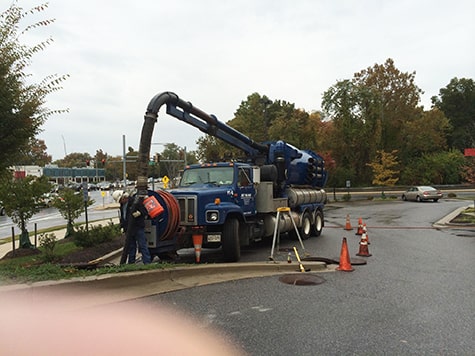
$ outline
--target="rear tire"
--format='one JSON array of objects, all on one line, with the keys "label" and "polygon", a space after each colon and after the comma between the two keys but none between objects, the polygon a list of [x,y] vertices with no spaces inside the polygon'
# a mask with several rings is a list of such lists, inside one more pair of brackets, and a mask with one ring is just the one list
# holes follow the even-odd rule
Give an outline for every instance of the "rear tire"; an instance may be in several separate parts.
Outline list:
[{"label": "rear tire", "polygon": [[312,226],[312,234],[315,236],[320,236],[324,225],[324,218],[323,213],[321,210],[317,210],[315,213],[315,220],[313,225]]},{"label": "rear tire", "polygon": [[[302,224],[300,228],[298,228],[298,231],[300,236],[302,240],[306,240],[307,239],[311,236],[312,232],[312,225],[311,221],[312,221],[310,213],[306,210],[302,217]],[[292,226],[292,230],[289,233],[290,237],[295,240],[299,239],[294,228]]]},{"label": "rear tire", "polygon": [[416,201],[418,202],[421,202],[422,201],[419,195],[416,197]]},{"label": "rear tire", "polygon": [[239,228],[239,222],[237,218],[228,218],[225,223],[223,229],[222,244],[222,248],[225,262],[235,262],[239,261],[240,257],[240,251]]}]

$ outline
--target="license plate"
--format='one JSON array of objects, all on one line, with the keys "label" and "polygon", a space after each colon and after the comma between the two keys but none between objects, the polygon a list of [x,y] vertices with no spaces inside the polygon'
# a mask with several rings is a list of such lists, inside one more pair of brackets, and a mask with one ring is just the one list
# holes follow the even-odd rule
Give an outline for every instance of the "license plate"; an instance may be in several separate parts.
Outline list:
[{"label": "license plate", "polygon": [[221,242],[221,235],[219,234],[209,234],[211,235],[207,235],[207,241],[210,242]]}]

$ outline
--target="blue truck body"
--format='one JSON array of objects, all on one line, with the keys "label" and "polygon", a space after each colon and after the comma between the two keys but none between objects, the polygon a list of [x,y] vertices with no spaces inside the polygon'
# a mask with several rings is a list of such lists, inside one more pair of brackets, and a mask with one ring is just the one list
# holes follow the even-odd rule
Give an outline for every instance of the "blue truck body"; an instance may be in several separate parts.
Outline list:
[{"label": "blue truck body", "polygon": [[[159,108],[165,104],[168,114],[226,142],[242,150],[245,156],[241,161],[198,164],[185,167],[178,187],[169,191],[176,201],[178,208],[174,214],[180,214],[176,233],[165,239],[162,235],[172,214],[166,211],[164,215],[152,221],[148,237],[150,250],[154,255],[166,249],[177,249],[193,247],[193,236],[201,235],[203,247],[222,247],[225,261],[239,261],[241,247],[273,235],[276,225],[280,230],[304,239],[321,234],[324,223],[323,207],[326,201],[326,194],[324,188],[327,178],[323,157],[310,150],[301,150],[283,141],[274,141],[258,143],[217,119],[216,116],[208,114],[181,99],[175,93],[165,92],[157,95],[151,100],[147,108],[140,144],[138,162],[139,177],[137,187],[140,193],[146,195],[160,195],[146,190],[147,173],[153,127],[157,120]],[[286,208],[289,213],[280,215],[277,222],[277,212],[278,208]],[[166,210],[168,205],[163,201]]]}]

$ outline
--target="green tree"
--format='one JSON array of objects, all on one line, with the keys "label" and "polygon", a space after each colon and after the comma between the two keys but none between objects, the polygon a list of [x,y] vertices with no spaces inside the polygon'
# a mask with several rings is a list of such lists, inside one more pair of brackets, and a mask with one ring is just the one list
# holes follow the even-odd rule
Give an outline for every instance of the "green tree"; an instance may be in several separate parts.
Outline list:
[{"label": "green tree", "polygon": [[[53,204],[54,207],[57,208],[61,215],[67,222],[67,227],[66,231],[65,238],[72,236],[74,233],[74,222],[85,210],[85,206],[83,194],[79,194],[71,189],[67,188],[60,191],[59,196],[54,199]],[[88,199],[87,204],[89,206],[93,204],[93,200]]]},{"label": "green tree", "polygon": [[464,156],[458,149],[452,149],[448,151],[441,151],[425,154],[410,161],[401,173],[401,183],[415,185],[448,184],[455,184],[460,183],[463,172],[463,168],[466,163]]},{"label": "green tree", "polygon": [[92,164],[93,158],[89,153],[83,152],[85,153],[74,152],[65,156],[64,158],[54,161],[54,163],[61,167],[69,168],[76,167],[80,168],[81,167],[86,167],[87,163]]},{"label": "green tree", "polygon": [[360,97],[361,108],[364,114],[364,118],[368,125],[380,129],[380,134],[375,139],[376,149],[390,151],[400,148],[400,144],[404,139],[404,128],[407,123],[412,121],[419,117],[421,113],[421,107],[419,107],[420,97],[422,91],[415,83],[415,72],[410,73],[402,72],[396,68],[393,60],[389,58],[384,64],[377,64],[359,72],[354,75],[353,82],[358,87],[364,89],[359,92],[366,95]]},{"label": "green tree", "polygon": [[[244,135],[257,142],[261,142],[282,140],[299,148],[317,150],[319,133],[325,128],[319,112],[309,113],[301,109],[296,109],[294,104],[279,100],[271,101],[267,96],[254,93],[248,96],[246,100],[242,101],[235,113],[235,117],[225,123]],[[201,161],[219,161],[245,158],[245,154],[241,150],[226,143],[215,137],[208,135],[198,140],[197,158]]]},{"label": "green tree", "polygon": [[267,96],[254,93],[249,95],[245,101],[242,101],[239,107],[236,111],[233,119],[227,122],[227,124],[258,142],[266,141],[270,139],[269,133],[269,129],[273,122],[276,116],[276,111],[281,111],[279,103],[272,102]]},{"label": "green tree", "polygon": [[106,168],[106,167],[108,163],[108,154],[103,152],[102,148],[98,150],[97,149],[94,158],[96,166],[96,167],[101,168]]},{"label": "green tree", "polygon": [[399,163],[397,157],[397,149],[390,152],[386,152],[383,150],[378,150],[376,159],[372,162],[367,164],[372,169],[373,175],[372,184],[383,187],[382,194],[384,198],[384,187],[390,186],[394,186],[399,179],[399,170],[396,169]]},{"label": "green tree", "polygon": [[138,168],[137,157],[138,159],[139,152],[134,149],[133,147],[129,146],[126,155],[126,166],[127,170],[126,175],[127,175],[127,179],[132,180],[137,180]]},{"label": "green tree", "polygon": [[293,109],[289,114],[279,115],[278,113],[269,130],[270,137],[274,140],[283,140],[288,143],[293,145],[298,148],[305,149],[318,150],[318,143],[319,133],[322,125],[320,113],[312,113],[310,114],[301,109]]},{"label": "green tree", "polygon": [[191,150],[193,151],[187,151],[186,154],[186,161],[187,165],[194,164],[198,163],[199,161],[197,157],[197,151]]},{"label": "green tree", "polygon": [[0,173],[5,174],[6,168],[16,163],[28,149],[30,141],[40,132],[40,128],[47,118],[54,114],[63,112],[66,110],[52,110],[45,107],[47,95],[62,88],[61,84],[68,76],[51,75],[43,79],[38,83],[31,83],[31,79],[27,71],[34,55],[43,50],[52,42],[51,38],[32,46],[25,45],[20,42],[24,34],[32,30],[50,25],[54,20],[42,20],[22,28],[21,23],[27,16],[42,12],[47,6],[46,4],[37,6],[26,12],[14,1],[9,8],[0,14],[0,147]]},{"label": "green tree", "polygon": [[43,167],[48,164],[52,162],[52,156],[47,154],[47,147],[44,140],[40,140],[36,138],[32,138],[30,141],[28,150],[18,162],[24,165],[37,165]]},{"label": "green tree", "polygon": [[[123,179],[123,157],[121,156],[109,156],[108,154],[107,158],[106,167],[106,180],[111,181],[118,181],[116,180],[122,181]],[[129,166],[127,162],[126,167]]]},{"label": "green tree", "polygon": [[407,162],[415,157],[419,157],[424,154],[447,150],[447,135],[451,127],[449,121],[442,112],[436,108],[434,108],[429,111],[424,111],[421,116],[412,121],[408,122],[404,128],[405,141],[400,144],[404,149],[405,156],[403,161]]},{"label": "green tree", "polygon": [[21,230],[20,241],[20,248],[32,248],[27,228],[27,224],[33,215],[40,211],[41,207],[41,202],[43,195],[51,190],[51,186],[46,177],[39,178],[31,176],[17,179],[6,178],[1,181],[0,186],[0,199],[3,203],[6,213]]},{"label": "green tree", "polygon": [[432,97],[432,102],[434,106],[441,110],[450,121],[453,129],[449,136],[449,146],[458,149],[462,151],[466,148],[471,148],[475,147],[475,84],[472,79],[462,78],[453,78],[447,86],[439,90],[439,96]]},{"label": "green tree", "polygon": [[[405,146],[408,124],[420,118],[422,114],[422,108],[418,106],[420,99],[421,90],[415,85],[415,73],[403,73],[396,68],[392,59],[387,59],[384,64],[377,64],[355,74],[352,80],[345,80],[339,81],[324,93],[322,104],[324,111],[324,118],[332,121],[332,126],[329,132],[330,136],[324,139],[336,163],[337,172],[345,172],[354,176],[345,178],[360,184],[368,184],[371,180],[371,176],[366,168],[366,163],[374,161],[378,150],[389,152],[399,149],[401,158],[411,157]],[[406,163],[401,159],[401,164]]]},{"label": "green tree", "polygon": [[343,80],[338,82],[324,93],[322,104],[326,116],[331,119],[332,124],[331,128],[328,132],[330,136],[327,139],[327,147],[331,152],[336,166],[335,173],[347,175],[340,177],[335,177],[334,181],[343,182],[347,180],[353,181],[356,185],[361,184],[368,180],[370,176],[366,168],[366,164],[369,160],[369,150],[371,139],[365,135],[365,120],[364,111],[360,103],[362,95],[360,88],[349,80]]},{"label": "green tree", "polygon": [[169,186],[173,187],[175,182],[173,179],[178,176],[180,171],[184,169],[184,148],[179,146],[174,143],[169,143],[164,146],[163,152],[159,155],[161,156],[160,167],[160,173],[162,176],[166,175],[170,180]]},{"label": "green tree", "polygon": [[223,161],[225,156],[227,155],[226,152],[231,152],[234,148],[231,146],[226,144],[219,139],[210,135],[206,135],[201,137],[196,141],[197,147],[197,159],[202,162],[216,162]]}]

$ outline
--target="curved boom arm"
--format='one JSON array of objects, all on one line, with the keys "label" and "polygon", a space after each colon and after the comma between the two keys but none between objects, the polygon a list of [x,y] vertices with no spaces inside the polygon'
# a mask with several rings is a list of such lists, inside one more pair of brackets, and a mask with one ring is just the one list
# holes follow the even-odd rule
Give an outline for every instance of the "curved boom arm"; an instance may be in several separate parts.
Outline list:
[{"label": "curved boom arm", "polygon": [[217,119],[216,116],[208,114],[204,112],[190,103],[179,98],[175,93],[169,92],[163,92],[154,96],[149,103],[144,117],[144,121],[141,136],[138,159],[138,173],[139,177],[137,187],[139,191],[147,189],[147,177],[152,135],[155,124],[157,120],[159,110],[165,103],[167,106],[167,114],[168,114],[195,127],[205,133],[216,137],[244,151],[249,157],[253,158],[267,153],[268,148],[265,144],[258,143]]}]

